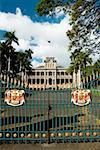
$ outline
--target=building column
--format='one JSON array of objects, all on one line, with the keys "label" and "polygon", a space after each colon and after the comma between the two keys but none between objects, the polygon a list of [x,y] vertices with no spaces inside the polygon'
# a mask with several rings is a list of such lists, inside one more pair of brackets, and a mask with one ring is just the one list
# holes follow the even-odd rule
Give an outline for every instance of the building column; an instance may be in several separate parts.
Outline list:
[{"label": "building column", "polygon": [[81,85],[81,76],[80,65],[79,66],[79,67],[77,75],[77,85],[79,89]]},{"label": "building column", "polygon": [[74,68],[73,77],[73,87],[76,88],[76,75],[75,70]]}]

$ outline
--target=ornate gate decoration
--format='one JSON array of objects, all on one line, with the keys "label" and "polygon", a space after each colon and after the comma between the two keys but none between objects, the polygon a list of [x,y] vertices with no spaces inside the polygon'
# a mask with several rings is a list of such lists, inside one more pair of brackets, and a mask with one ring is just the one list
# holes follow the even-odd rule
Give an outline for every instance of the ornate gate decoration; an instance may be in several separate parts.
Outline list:
[{"label": "ornate gate decoration", "polygon": [[72,92],[72,97],[71,102],[72,102],[76,105],[83,106],[89,104],[91,101],[91,91],[88,89],[80,89],[78,90],[79,89],[75,90]]},{"label": "ornate gate decoration", "polygon": [[14,89],[10,90],[6,90],[5,93],[5,97],[4,101],[9,105],[14,106],[19,106],[23,104],[24,102],[25,104],[25,94],[24,90],[21,90]]},{"label": "ornate gate decoration", "polygon": [[[23,87],[19,87],[19,90],[13,89],[14,86],[15,89],[15,85],[9,88],[6,92],[6,87],[3,87],[1,80],[0,83],[0,139],[1,143],[5,141],[6,143],[11,142],[20,143],[24,142],[25,143],[29,142],[36,143],[42,143],[49,142],[47,143],[58,142],[87,142],[100,141],[100,83],[97,79],[95,82],[86,85],[84,89],[88,89],[90,90],[73,91],[73,89],[59,90],[54,91],[47,90],[49,91],[34,91],[28,88],[27,89]],[[78,105],[76,104],[84,106],[82,107],[76,106]],[[11,107],[13,106],[20,106],[18,107]],[[90,101],[92,97],[92,102]],[[76,105],[72,104],[75,103]],[[72,98],[73,95],[73,100]],[[75,96],[75,101],[74,99]],[[88,104],[90,105],[85,105]]]}]

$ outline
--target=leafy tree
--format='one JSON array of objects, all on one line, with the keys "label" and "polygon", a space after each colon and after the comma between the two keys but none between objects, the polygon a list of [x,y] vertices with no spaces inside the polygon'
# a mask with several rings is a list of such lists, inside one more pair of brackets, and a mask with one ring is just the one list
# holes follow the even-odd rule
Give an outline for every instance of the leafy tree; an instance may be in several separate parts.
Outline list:
[{"label": "leafy tree", "polygon": [[60,6],[64,6],[64,3],[66,3],[62,0],[40,0],[36,8],[37,13],[41,16],[45,15],[49,15],[48,14],[52,16],[56,15],[55,14],[55,12],[54,12],[56,7]]},{"label": "leafy tree", "polygon": [[95,73],[97,70],[100,74],[100,59],[98,59],[94,64],[94,66],[93,66]]},{"label": "leafy tree", "polygon": [[20,71],[31,70],[32,66],[31,67],[32,52],[33,54],[32,50],[29,49],[29,50],[22,51],[16,52],[16,49],[12,46],[12,42],[14,42],[19,45],[18,40],[19,39],[15,36],[15,32],[6,32],[4,38],[5,36],[5,40],[4,42],[0,42],[0,51],[1,53],[0,57],[1,55],[1,60],[0,67],[3,73],[11,75],[12,74],[14,76],[16,76]]},{"label": "leafy tree", "polygon": [[80,49],[82,50],[83,48],[88,50],[91,54],[98,53],[99,55],[100,41],[99,43],[100,31],[100,8],[99,10],[100,4],[98,7],[97,4],[97,0],[93,0],[89,1],[85,0],[83,1],[81,0],[77,0],[71,7],[71,11],[70,15],[71,19],[72,29],[67,32],[67,36],[69,37],[70,41],[71,41],[69,46],[69,50]]},{"label": "leafy tree", "polygon": [[[95,55],[93,54],[97,53],[100,54],[100,39],[99,41],[100,35],[100,0],[72,0],[66,1],[62,0],[57,6],[57,1],[47,0],[41,0],[38,5],[36,10],[40,16],[45,15],[55,14],[55,8],[59,6],[64,8],[65,13],[68,13],[70,16],[70,21],[71,29],[66,32],[68,33],[66,33],[70,40],[69,46],[69,50],[71,53],[71,66],[66,70],[72,72],[75,70],[77,71],[80,65],[81,70],[85,76],[92,72],[93,67],[92,65],[88,67],[88,65],[92,63],[92,59],[90,57],[91,54]],[[97,61],[95,65],[94,63],[95,69],[99,69],[97,67],[98,65]],[[86,51],[83,50],[86,49]]]},{"label": "leafy tree", "polygon": [[70,23],[72,26],[71,30],[70,30],[66,33],[70,40],[69,49],[70,50],[72,51],[76,49],[82,50],[83,48],[88,50],[91,54],[97,53],[99,54],[100,43],[99,39],[100,35],[100,0],[63,0],[40,0],[39,4],[37,6],[36,10],[40,16],[50,14],[51,11],[54,16],[55,10],[55,8],[59,6],[63,7],[65,12],[69,12],[70,17],[71,19]]},{"label": "leafy tree", "polygon": [[76,73],[79,68],[79,65],[81,70],[81,71],[85,73],[87,66],[87,65],[92,64],[92,58],[90,57],[90,53],[87,51],[83,52],[78,50],[75,50],[70,57],[71,59],[71,64],[69,68],[67,69],[71,72],[73,72],[73,70],[76,70]]},{"label": "leafy tree", "polygon": [[17,62],[19,66],[19,73],[20,71],[31,70],[32,64],[31,66],[31,61],[33,52],[30,48],[29,50],[25,50],[25,52],[21,51],[17,52],[17,61],[19,62]]}]

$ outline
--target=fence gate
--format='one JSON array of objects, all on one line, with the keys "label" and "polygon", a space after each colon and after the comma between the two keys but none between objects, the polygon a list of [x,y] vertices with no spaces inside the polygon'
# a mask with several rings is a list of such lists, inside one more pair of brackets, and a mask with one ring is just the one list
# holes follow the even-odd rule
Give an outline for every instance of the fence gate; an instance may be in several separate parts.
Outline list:
[{"label": "fence gate", "polygon": [[[4,101],[4,96],[5,91],[8,92],[8,98],[12,96],[6,89],[1,80],[0,82],[0,141],[3,142],[13,142],[18,143],[23,142],[42,143],[49,142],[47,143],[58,142],[85,142],[100,141],[100,84],[97,83],[99,81],[92,82],[86,86],[84,87],[86,88],[90,88],[92,94],[91,98],[92,100],[89,104],[84,106],[80,106],[76,105],[71,102],[72,93],[73,89],[62,90],[52,91],[34,91],[27,88],[18,87],[13,85],[10,85],[8,89],[10,90],[13,89],[21,89],[23,95],[23,89],[25,92],[25,103],[23,100],[23,103],[19,102],[17,106],[15,102],[14,105],[8,105],[12,103],[12,99],[8,100],[10,102]],[[13,96],[13,101],[17,98],[15,97]],[[19,96],[22,97],[21,93]]]}]

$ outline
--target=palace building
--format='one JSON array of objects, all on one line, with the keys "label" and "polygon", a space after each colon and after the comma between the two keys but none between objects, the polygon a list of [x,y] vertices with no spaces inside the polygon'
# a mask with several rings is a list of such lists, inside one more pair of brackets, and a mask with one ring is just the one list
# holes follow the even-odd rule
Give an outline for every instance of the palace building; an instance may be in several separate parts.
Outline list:
[{"label": "palace building", "polygon": [[19,86],[23,86],[28,87],[31,89],[36,90],[61,90],[69,88],[82,88],[83,86],[83,84],[89,83],[91,81],[97,80],[97,83],[95,81],[95,84],[100,83],[100,80],[99,82],[98,78],[100,75],[100,71],[93,72],[91,75],[84,77],[84,76],[80,70],[81,69],[77,70],[77,74],[74,69],[73,72],[74,73],[69,73],[66,71],[67,69],[57,64],[55,57],[46,57],[45,61],[44,59],[44,64],[35,68],[33,68],[31,72],[25,71],[27,72],[22,72],[18,75],[20,75],[20,79],[19,80],[14,77],[9,76],[6,74],[1,73],[0,77],[7,87],[8,87],[9,83],[13,85]]},{"label": "palace building", "polygon": [[29,87],[35,90],[39,90],[52,89],[52,90],[59,89],[57,90],[61,89],[64,89],[72,87],[73,81],[73,74],[68,73],[66,72],[66,68],[63,67],[58,65],[57,62],[54,57],[46,57],[46,59],[44,61],[44,65],[38,67],[33,69],[31,73],[28,74],[28,81]]}]

